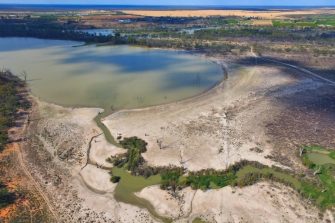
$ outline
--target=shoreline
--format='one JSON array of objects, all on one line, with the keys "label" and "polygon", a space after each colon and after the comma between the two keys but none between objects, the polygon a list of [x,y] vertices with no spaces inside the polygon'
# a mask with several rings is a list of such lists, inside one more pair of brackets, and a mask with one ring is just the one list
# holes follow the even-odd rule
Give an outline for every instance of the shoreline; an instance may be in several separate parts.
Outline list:
[{"label": "shoreline", "polygon": [[[208,90],[208,91],[196,96],[186,100],[182,100],[178,102],[174,102],[172,103],[154,106],[143,108],[136,109],[120,110],[115,113],[114,112],[111,116],[113,119],[113,115],[116,115],[122,112],[128,112],[148,110],[152,110],[153,113],[155,113],[155,109],[163,110],[164,107],[169,107],[169,110],[173,110],[175,104],[179,106],[175,107],[176,109],[183,105],[184,103],[189,105],[190,107],[192,104],[192,102],[197,101],[201,102],[200,103],[204,100],[206,101],[206,98],[212,94],[215,94],[216,96],[216,91],[212,89],[218,89],[218,87],[223,86],[225,82],[223,81],[211,89]],[[85,188],[84,190],[92,191],[88,188],[86,187],[82,187]],[[72,111],[72,114],[75,115],[76,113],[76,111]],[[117,202],[123,205],[125,203],[118,201]],[[107,185],[107,181],[103,181],[102,184],[106,183]],[[221,193],[222,190],[218,191],[217,192],[217,193]],[[195,213],[198,213],[198,208],[196,212],[195,210]],[[164,151],[161,151],[163,154],[164,157]],[[69,110],[73,109],[75,108],[69,108]],[[92,178],[94,181],[94,176],[93,175]],[[149,209],[142,209],[146,211]],[[208,109],[210,107],[206,105]],[[137,206],[133,206],[137,208],[139,207]],[[146,130],[142,130],[145,131],[142,133],[146,132]],[[56,105],[59,107],[62,107],[58,105]],[[121,123],[117,123],[117,125],[119,124]],[[95,180],[99,180],[98,178]],[[95,172],[91,173],[94,174]],[[234,76],[235,75],[231,76],[234,77]],[[221,91],[220,91],[221,93],[223,92]],[[246,156],[248,155],[246,154],[245,154]],[[110,183],[109,180],[108,183]],[[86,193],[85,191],[84,195]],[[250,76],[253,77],[255,76]],[[48,102],[43,102],[46,103]],[[195,106],[197,105],[196,103]],[[227,116],[222,116],[225,117]],[[98,182],[100,181],[95,181]],[[156,192],[159,193],[161,192]],[[122,215],[124,214],[123,212]]]}]

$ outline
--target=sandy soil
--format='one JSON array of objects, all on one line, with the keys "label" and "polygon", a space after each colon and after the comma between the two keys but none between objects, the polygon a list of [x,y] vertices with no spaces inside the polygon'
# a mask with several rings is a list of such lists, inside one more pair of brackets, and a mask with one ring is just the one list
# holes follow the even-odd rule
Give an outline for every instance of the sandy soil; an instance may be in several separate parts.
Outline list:
[{"label": "sandy soil", "polygon": [[[134,111],[121,111],[106,118],[104,122],[114,136],[121,134],[125,137],[138,136],[148,142],[148,151],[143,155],[149,164],[154,166],[171,165],[182,166],[190,170],[197,170],[209,168],[222,169],[242,159],[254,160],[268,165],[279,164],[266,158],[274,148],[268,143],[268,139],[264,131],[264,122],[271,117],[276,110],[269,111],[271,101],[264,97],[264,92],[281,88],[287,85],[294,85],[297,81],[288,75],[284,76],[278,68],[264,67],[249,67],[248,69],[232,68],[227,81],[212,92],[197,99],[175,104]],[[261,148],[261,152],[253,148]]]},{"label": "sandy soil", "polygon": [[[226,187],[222,189],[216,190],[203,191],[199,190],[195,191],[187,188],[180,192],[180,198],[175,198],[166,192],[162,193],[159,187],[155,186],[146,188],[139,193],[139,196],[148,200],[154,205],[160,214],[174,218],[178,218],[177,222],[187,222],[186,219],[193,219],[198,217],[209,222],[277,222],[322,222],[322,218],[318,214],[318,210],[311,205],[302,201],[298,194],[290,188],[277,184],[272,184],[264,182],[255,185],[243,188],[236,188]],[[325,219],[329,219],[329,215],[325,215]]]},{"label": "sandy soil", "polygon": [[[25,159],[32,174],[46,192],[54,208],[58,213],[59,222],[156,222],[150,215],[148,211],[137,207],[117,202],[114,198],[114,192],[116,184],[111,183],[110,178],[109,171],[101,168],[112,166],[105,160],[110,156],[125,152],[124,150],[111,145],[107,142],[99,129],[93,119],[102,110],[94,108],[66,108],[40,101],[35,98],[36,104],[32,115],[30,119],[30,126],[25,154]],[[92,139],[89,161],[87,155],[89,143]]]},{"label": "sandy soil", "polygon": [[125,150],[109,143],[105,140],[104,135],[99,135],[93,142],[92,140],[92,145],[90,155],[90,160],[92,164],[96,164],[99,166],[107,167],[109,168],[114,166],[110,163],[105,160],[109,157],[114,156],[115,156],[119,154],[125,153]]},{"label": "sandy soil", "polygon": [[[272,135],[268,131],[268,124],[281,115],[285,106],[277,101],[283,98],[289,98],[293,95],[303,94],[306,89],[313,90],[324,87],[322,83],[287,69],[275,66],[249,64],[242,67],[230,62],[228,79],[215,88],[202,95],[176,103],[148,108],[114,113],[102,120],[115,137],[120,134],[124,137],[137,136],[148,142],[148,151],[143,154],[149,165],[160,166],[176,165],[184,167],[188,170],[198,170],[208,168],[223,169],[242,159],[254,160],[267,165],[275,165],[290,168],[303,168],[294,164],[294,158],[290,163],[280,158],[292,153],[296,147],[283,148],[278,156],[274,156],[277,148]],[[102,169],[111,166],[105,159],[125,151],[107,143],[93,119],[102,109],[88,108],[66,108],[38,101],[35,113],[31,118],[31,129],[25,158],[30,166],[32,174],[41,184],[49,196],[62,222],[155,222],[147,210],[117,202],[113,195],[115,184],[111,183],[107,170]],[[266,222],[266,218],[273,222],[318,222],[318,211],[309,206],[287,187],[263,183],[240,189],[225,188],[218,190],[204,191],[193,191],[189,188],[179,192],[180,198],[176,200],[167,192],[154,187],[145,188],[139,195],[149,200],[162,215],[171,216],[178,222],[187,222],[199,216],[212,222]],[[87,156],[90,141],[91,147],[89,160]]]},{"label": "sandy soil", "polygon": [[305,15],[328,14],[334,14],[334,9],[325,9],[323,10],[305,10],[293,11],[289,10],[285,11],[275,11],[277,10],[269,11],[259,11],[237,10],[127,10],[121,11],[127,14],[158,17],[164,16],[175,17],[198,17],[221,16],[228,16],[251,17],[257,17],[265,19],[286,18],[293,15]]}]

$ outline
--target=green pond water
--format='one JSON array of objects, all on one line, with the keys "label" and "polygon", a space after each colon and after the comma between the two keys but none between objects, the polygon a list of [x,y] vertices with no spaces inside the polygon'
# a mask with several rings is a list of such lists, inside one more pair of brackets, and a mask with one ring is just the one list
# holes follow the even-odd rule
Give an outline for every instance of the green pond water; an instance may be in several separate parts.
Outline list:
[{"label": "green pond water", "polygon": [[117,186],[115,190],[114,197],[119,201],[130,204],[135,205],[142,208],[146,208],[150,213],[153,216],[163,222],[171,222],[171,220],[167,218],[163,217],[156,213],[155,209],[150,202],[135,195],[136,192],[139,192],[146,187],[154,185],[159,185],[161,182],[161,175],[156,175],[146,178],[139,176],[134,176],[129,173],[126,169],[114,167],[112,170],[113,175],[121,177],[121,179]]},{"label": "green pond water", "polygon": [[335,164],[335,159],[331,158],[329,155],[329,153],[325,153],[316,151],[309,151],[307,154],[309,160],[318,165],[331,164]]},{"label": "green pond water", "polygon": [[172,102],[194,96],[210,88],[219,82],[223,77],[221,69],[217,64],[206,59],[180,51],[163,50],[126,46],[98,46],[93,45],[79,46],[83,43],[69,41],[45,40],[30,38],[0,38],[0,66],[10,69],[17,74],[26,71],[28,75],[28,82],[33,94],[46,101],[67,106],[78,106],[99,107],[109,110],[110,108],[117,109],[142,107]]}]

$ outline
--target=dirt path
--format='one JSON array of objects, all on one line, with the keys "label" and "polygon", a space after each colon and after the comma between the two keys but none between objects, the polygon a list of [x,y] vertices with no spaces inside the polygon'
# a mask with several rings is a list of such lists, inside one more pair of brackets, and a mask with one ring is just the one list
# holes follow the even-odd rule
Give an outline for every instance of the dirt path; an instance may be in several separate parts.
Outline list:
[{"label": "dirt path", "polygon": [[23,170],[24,173],[29,179],[37,191],[43,199],[49,210],[53,216],[56,222],[60,222],[57,214],[53,209],[52,205],[46,194],[43,191],[43,190],[39,184],[33,177],[30,173],[23,160],[23,155],[21,151],[21,146],[16,143],[13,146],[16,148],[18,160],[22,170]]},{"label": "dirt path", "polygon": [[14,150],[17,154],[18,161],[21,168],[24,173],[28,178],[37,191],[43,199],[48,208],[50,212],[53,216],[56,222],[60,222],[57,214],[54,210],[52,205],[49,199],[38,182],[36,181],[25,164],[23,156],[22,147],[24,145],[26,132],[27,132],[28,123],[29,115],[26,115],[26,117],[24,117],[23,126],[18,127],[14,128],[14,134],[10,136],[13,139],[14,143],[12,143],[13,148]]},{"label": "dirt path", "polygon": [[335,82],[321,76],[320,75],[306,69],[302,67],[297,66],[287,63],[286,63],[279,61],[267,58],[261,57],[259,58],[261,59],[272,62],[288,67],[293,68],[302,72],[309,75],[313,76],[330,84],[331,85],[335,86]]},{"label": "dirt path", "polygon": [[268,61],[275,63],[291,68],[295,69],[304,73],[310,75],[326,82],[330,84],[331,85],[335,86],[335,81],[330,80],[321,76],[321,75],[315,73],[302,67],[294,65],[280,61],[259,56],[255,53],[253,47],[251,47],[251,51],[250,52],[253,57],[263,60]]}]

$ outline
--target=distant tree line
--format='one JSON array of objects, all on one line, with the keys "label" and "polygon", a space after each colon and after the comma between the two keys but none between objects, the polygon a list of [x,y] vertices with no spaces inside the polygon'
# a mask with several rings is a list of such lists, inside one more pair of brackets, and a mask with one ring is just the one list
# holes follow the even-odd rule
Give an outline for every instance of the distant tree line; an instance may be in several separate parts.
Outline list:
[{"label": "distant tree line", "polygon": [[1,19],[0,22],[0,37],[30,37],[48,39],[70,40],[77,41],[81,41],[87,43],[104,43],[108,42],[112,44],[123,44],[127,42],[118,34],[105,36],[91,34],[75,30],[74,27],[53,22],[42,20],[44,21],[37,20],[33,22],[29,20],[2,19]]}]

